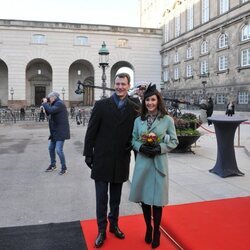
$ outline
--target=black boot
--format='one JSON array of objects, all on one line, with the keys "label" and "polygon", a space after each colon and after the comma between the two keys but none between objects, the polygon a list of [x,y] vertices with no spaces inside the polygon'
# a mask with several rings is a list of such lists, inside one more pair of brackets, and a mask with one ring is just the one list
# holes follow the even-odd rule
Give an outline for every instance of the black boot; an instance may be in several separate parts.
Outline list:
[{"label": "black boot", "polygon": [[142,207],[144,218],[146,224],[146,228],[145,241],[148,245],[149,244],[152,242],[152,233],[151,216],[151,206],[149,205],[145,205],[147,204],[142,203]]},{"label": "black boot", "polygon": [[154,227],[153,240],[151,245],[153,249],[158,247],[160,244],[160,225],[162,214],[162,207],[153,206],[153,213]]}]

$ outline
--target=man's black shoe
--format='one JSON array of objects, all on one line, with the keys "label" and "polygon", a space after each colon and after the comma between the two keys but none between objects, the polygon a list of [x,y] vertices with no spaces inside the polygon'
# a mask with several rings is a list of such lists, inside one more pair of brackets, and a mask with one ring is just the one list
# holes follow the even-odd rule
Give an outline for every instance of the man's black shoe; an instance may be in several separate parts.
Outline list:
[{"label": "man's black shoe", "polygon": [[46,170],[46,172],[51,172],[55,170],[56,170],[56,166],[50,165]]},{"label": "man's black shoe", "polygon": [[111,225],[109,229],[109,232],[113,233],[116,237],[120,239],[124,239],[125,238],[125,234],[120,230],[118,226],[115,226]]},{"label": "man's black shoe", "polygon": [[100,248],[103,244],[105,239],[106,239],[106,233],[104,232],[100,232],[97,236],[96,240],[95,241],[95,246],[96,248]]},{"label": "man's black shoe", "polygon": [[62,175],[67,173],[67,169],[62,169],[59,173],[59,175]]}]

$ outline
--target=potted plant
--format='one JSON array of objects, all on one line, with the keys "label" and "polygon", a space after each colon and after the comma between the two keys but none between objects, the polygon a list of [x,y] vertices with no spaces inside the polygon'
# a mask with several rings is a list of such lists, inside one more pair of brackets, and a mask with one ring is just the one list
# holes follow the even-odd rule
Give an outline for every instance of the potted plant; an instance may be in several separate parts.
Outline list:
[{"label": "potted plant", "polygon": [[173,117],[175,123],[176,131],[179,142],[179,144],[176,149],[175,149],[171,152],[192,152],[191,147],[191,145],[197,141],[200,136],[200,132],[196,129],[203,123],[201,121],[195,114],[191,113],[185,113],[180,116],[176,117]]}]

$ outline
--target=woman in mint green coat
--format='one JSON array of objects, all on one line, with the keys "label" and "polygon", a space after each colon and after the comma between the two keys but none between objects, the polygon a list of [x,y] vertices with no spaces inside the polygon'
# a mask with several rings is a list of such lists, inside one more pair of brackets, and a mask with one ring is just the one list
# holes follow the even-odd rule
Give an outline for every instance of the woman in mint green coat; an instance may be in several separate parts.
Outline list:
[{"label": "woman in mint green coat", "polygon": [[[160,233],[159,229],[162,213],[162,207],[168,203],[168,172],[167,153],[178,145],[178,141],[173,120],[167,113],[161,94],[157,91],[155,85],[149,86],[144,94],[144,98],[142,102],[142,109],[141,116],[136,119],[134,123],[133,136],[132,144],[134,149],[138,152],[136,159],[129,199],[131,202],[141,203],[146,226],[145,242],[152,245],[152,248],[157,248],[160,244]],[[151,212],[153,212],[154,223],[154,231],[151,223]]]}]

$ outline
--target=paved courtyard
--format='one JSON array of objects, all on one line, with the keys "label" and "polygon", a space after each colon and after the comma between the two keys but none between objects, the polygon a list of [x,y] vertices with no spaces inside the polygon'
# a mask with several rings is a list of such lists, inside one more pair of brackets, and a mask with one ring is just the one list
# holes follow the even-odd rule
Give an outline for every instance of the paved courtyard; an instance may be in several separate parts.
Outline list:
[{"label": "paved courtyard", "polygon": [[[44,172],[49,163],[48,149],[48,131],[47,122],[22,121],[15,124],[5,125],[0,124],[0,227],[49,223],[54,222],[63,222],[95,218],[95,201],[94,182],[90,178],[90,171],[85,164],[82,154],[84,137],[86,129],[83,125],[77,126],[75,122],[71,121],[71,140],[65,142],[65,151],[68,170],[67,175],[59,176],[59,169],[50,173]],[[169,154],[170,194],[170,204],[177,204],[250,195],[250,157],[247,150],[250,139],[250,124],[242,124],[240,145],[247,145],[247,148],[241,147],[235,147],[236,157],[239,169],[246,174],[242,177],[236,177],[222,178],[207,171],[214,166],[216,159],[216,139],[213,126],[201,128],[202,135],[193,149],[194,153]],[[123,215],[141,213],[139,206],[128,201],[130,185],[128,181],[124,186],[120,213]],[[131,164],[131,177],[133,168],[133,158]],[[236,132],[235,145],[238,143]]]}]

